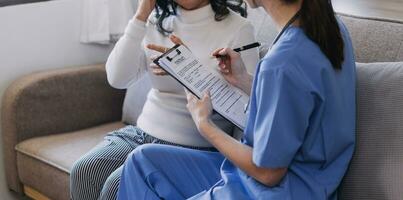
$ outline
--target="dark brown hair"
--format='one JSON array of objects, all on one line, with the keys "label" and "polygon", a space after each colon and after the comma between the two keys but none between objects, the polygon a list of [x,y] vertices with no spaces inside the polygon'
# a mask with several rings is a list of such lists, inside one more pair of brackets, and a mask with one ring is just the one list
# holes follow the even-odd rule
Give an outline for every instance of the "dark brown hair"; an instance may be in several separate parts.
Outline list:
[{"label": "dark brown hair", "polygon": [[[300,26],[304,31],[307,36],[319,46],[321,50],[328,58],[335,69],[341,69],[344,58],[344,44],[339,25],[334,12],[331,0],[302,0],[302,4],[300,12]],[[288,4],[295,3],[299,0],[280,0]]]},{"label": "dark brown hair", "polygon": [[[210,4],[212,8],[215,13],[215,20],[218,21],[222,20],[230,13],[230,9],[238,13],[245,18],[247,16],[246,5],[243,0],[210,0]],[[168,17],[172,15],[176,15],[177,3],[173,0],[156,0],[156,13],[157,25],[158,31],[164,34],[168,34],[172,32],[172,30],[166,30],[163,26],[163,21]]]}]

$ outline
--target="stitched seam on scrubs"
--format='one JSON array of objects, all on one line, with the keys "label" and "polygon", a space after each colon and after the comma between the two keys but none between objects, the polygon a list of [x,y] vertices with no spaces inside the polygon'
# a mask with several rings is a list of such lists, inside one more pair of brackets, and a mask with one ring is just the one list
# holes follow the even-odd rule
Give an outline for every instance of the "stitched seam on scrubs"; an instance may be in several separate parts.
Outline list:
[{"label": "stitched seam on scrubs", "polygon": [[155,170],[153,171],[148,173],[144,178],[144,180],[147,180],[149,177],[150,176],[154,174],[155,173],[161,172],[159,170]]},{"label": "stitched seam on scrubs", "polygon": [[[150,188],[154,188],[150,183],[150,181],[148,180],[150,176],[154,174],[159,172],[159,170],[154,170],[156,171],[153,171],[149,173],[145,176],[144,177],[143,181],[148,185],[149,188],[150,189],[145,191],[148,192],[152,189]],[[157,197],[158,195],[157,191],[152,190],[155,194]]]}]

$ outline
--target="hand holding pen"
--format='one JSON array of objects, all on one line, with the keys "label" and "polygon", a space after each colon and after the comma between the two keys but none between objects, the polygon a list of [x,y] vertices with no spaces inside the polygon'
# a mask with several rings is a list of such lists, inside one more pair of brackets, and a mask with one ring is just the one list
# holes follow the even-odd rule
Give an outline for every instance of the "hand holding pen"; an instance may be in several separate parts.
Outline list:
[{"label": "hand holding pen", "polygon": [[[252,43],[238,48],[233,49],[233,51],[238,52],[238,53],[242,51],[245,51],[250,49],[255,48],[260,46],[260,43],[258,42],[254,42],[256,43]],[[216,54],[218,55],[213,55],[217,58],[222,58],[226,56],[224,55]]]},{"label": "hand holding pen", "polygon": [[[229,56],[230,50],[222,48],[223,51],[215,50],[217,51],[213,52],[213,56],[219,60],[219,67],[221,72],[224,75],[232,74],[232,70],[231,63],[229,59],[231,56]],[[236,52],[232,57],[236,58],[240,57],[239,52],[248,50],[254,48],[259,47],[261,43],[255,42],[232,50],[234,52]],[[230,83],[235,85],[236,84],[235,81],[237,80],[228,80]],[[240,71],[238,72],[242,72],[244,71]],[[240,61],[242,61],[241,58]],[[247,69],[243,70],[246,71],[246,70]]]},{"label": "hand holding pen", "polygon": [[251,43],[253,44],[246,45],[242,47],[234,49],[226,48],[221,48],[214,51],[212,55],[219,60],[219,69],[225,79],[231,84],[239,88],[249,95],[250,95],[251,88],[253,77],[248,73],[239,53],[239,52],[260,46],[260,43]]}]

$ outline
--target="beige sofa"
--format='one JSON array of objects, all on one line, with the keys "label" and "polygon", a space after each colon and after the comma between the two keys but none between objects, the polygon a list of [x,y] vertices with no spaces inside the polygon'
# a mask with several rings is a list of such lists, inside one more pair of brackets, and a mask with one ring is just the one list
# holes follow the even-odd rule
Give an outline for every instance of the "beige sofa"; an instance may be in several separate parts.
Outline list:
[{"label": "beige sofa", "polygon": [[[98,143],[107,132],[123,127],[127,123],[134,123],[140,111],[148,86],[146,79],[129,89],[125,100],[125,91],[115,90],[108,85],[103,64],[91,66],[78,67],[35,73],[16,80],[8,89],[4,95],[2,110],[2,132],[7,183],[10,189],[37,199],[46,198],[61,200],[69,199],[69,173],[74,162]],[[403,125],[403,91],[399,85],[403,85],[403,67],[401,63],[379,63],[367,65],[358,65],[358,75],[357,146],[353,161],[341,188],[340,193],[341,199],[403,199]],[[368,19],[340,14],[351,33],[358,62],[392,62],[403,61],[403,23],[398,21],[390,21],[379,19]],[[270,43],[276,33],[270,19],[258,12],[252,12],[251,16],[257,32],[257,39],[265,44]],[[263,55],[268,45],[262,48]],[[125,114],[122,121],[122,107]]]}]

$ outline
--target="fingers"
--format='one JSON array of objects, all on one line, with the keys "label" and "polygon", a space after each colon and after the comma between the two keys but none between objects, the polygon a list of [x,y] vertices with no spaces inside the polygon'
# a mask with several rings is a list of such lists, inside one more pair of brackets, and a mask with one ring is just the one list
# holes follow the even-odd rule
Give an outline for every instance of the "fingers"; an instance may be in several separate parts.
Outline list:
[{"label": "fingers", "polygon": [[210,101],[211,96],[210,95],[210,91],[209,90],[205,92],[203,96],[202,101]]},{"label": "fingers", "polygon": [[[158,51],[156,52],[164,53],[170,49],[171,48],[169,48],[162,46],[154,44],[150,44],[146,45],[147,48],[151,50]],[[175,44],[183,45],[185,46],[183,42],[180,38],[173,34],[172,34],[169,36],[171,41]]]},{"label": "fingers", "polygon": [[232,49],[228,48],[222,48],[217,50],[216,49],[214,56],[218,57],[219,58],[223,57],[230,56],[231,51],[233,51]]},{"label": "fingers", "polygon": [[231,58],[235,58],[240,57],[240,54],[239,53],[234,51],[233,49],[229,48],[220,48],[218,49],[214,51],[213,51],[212,55],[215,57],[219,57],[219,58],[223,57],[227,57],[229,56]]},{"label": "fingers", "polygon": [[221,73],[225,75],[228,75],[232,73],[232,65],[236,60],[240,59],[240,54],[237,52],[236,52],[230,48],[221,48],[214,51],[213,51],[212,55],[216,57],[217,58],[219,62],[218,65],[219,66],[218,68]]},{"label": "fingers", "polygon": [[185,89],[186,97],[187,95],[187,100],[191,100],[195,98],[197,98],[192,94],[194,93],[192,93],[187,89]]},{"label": "fingers", "polygon": [[212,56],[215,57],[219,55],[219,51],[220,52],[225,48],[218,48],[220,49],[216,49],[216,50],[212,52]]},{"label": "fingers", "polygon": [[230,74],[231,72],[230,67],[228,67],[224,64],[220,64],[218,68],[221,73],[226,74]]},{"label": "fingers", "polygon": [[168,74],[165,70],[161,68],[156,65],[152,65],[154,64],[150,65],[150,67],[152,71],[153,74],[159,76],[164,76]]},{"label": "fingers", "polygon": [[148,44],[146,47],[151,50],[153,50],[161,53],[165,53],[169,48],[158,45],[152,44]]},{"label": "fingers", "polygon": [[228,59],[225,48],[220,48],[212,52],[212,56],[217,58],[219,62],[218,64],[219,68],[220,71],[224,73],[229,73],[229,70],[227,66],[226,65],[226,60],[228,60]]},{"label": "fingers", "polygon": [[185,91],[188,103],[187,104],[188,109],[191,105],[195,104],[196,100],[197,102],[197,97],[193,95],[194,94],[189,91],[187,90],[189,89],[185,89]]},{"label": "fingers", "polygon": [[188,102],[189,100],[190,102],[191,98],[190,94],[191,94],[186,88],[185,91]]},{"label": "fingers", "polygon": [[156,55],[152,55],[151,54],[150,59],[152,62],[160,56]]},{"label": "fingers", "polygon": [[213,56],[214,56],[218,59],[219,63],[218,65],[219,67],[220,72],[227,74],[231,73],[230,67],[231,61],[231,59],[235,56],[233,53],[237,54],[236,52],[229,48],[222,48],[218,49],[213,52]]},{"label": "fingers", "polygon": [[230,74],[231,72],[231,61],[229,57],[225,57],[221,59],[219,59],[218,68],[221,73],[226,74]]},{"label": "fingers", "polygon": [[181,45],[185,45],[184,44],[180,38],[173,34],[170,35],[170,39],[174,44],[178,45],[177,44]]},{"label": "fingers", "polygon": [[[168,74],[166,71],[154,63],[153,62],[150,64],[150,68],[153,74],[159,76],[164,76]],[[150,57],[150,60],[153,61],[159,57],[156,55],[154,55]]]},{"label": "fingers", "polygon": [[192,93],[187,89],[185,89],[185,91],[188,102],[192,102],[203,101],[209,100],[211,99],[210,92],[211,91],[206,91],[203,96],[201,100],[200,100]]}]

